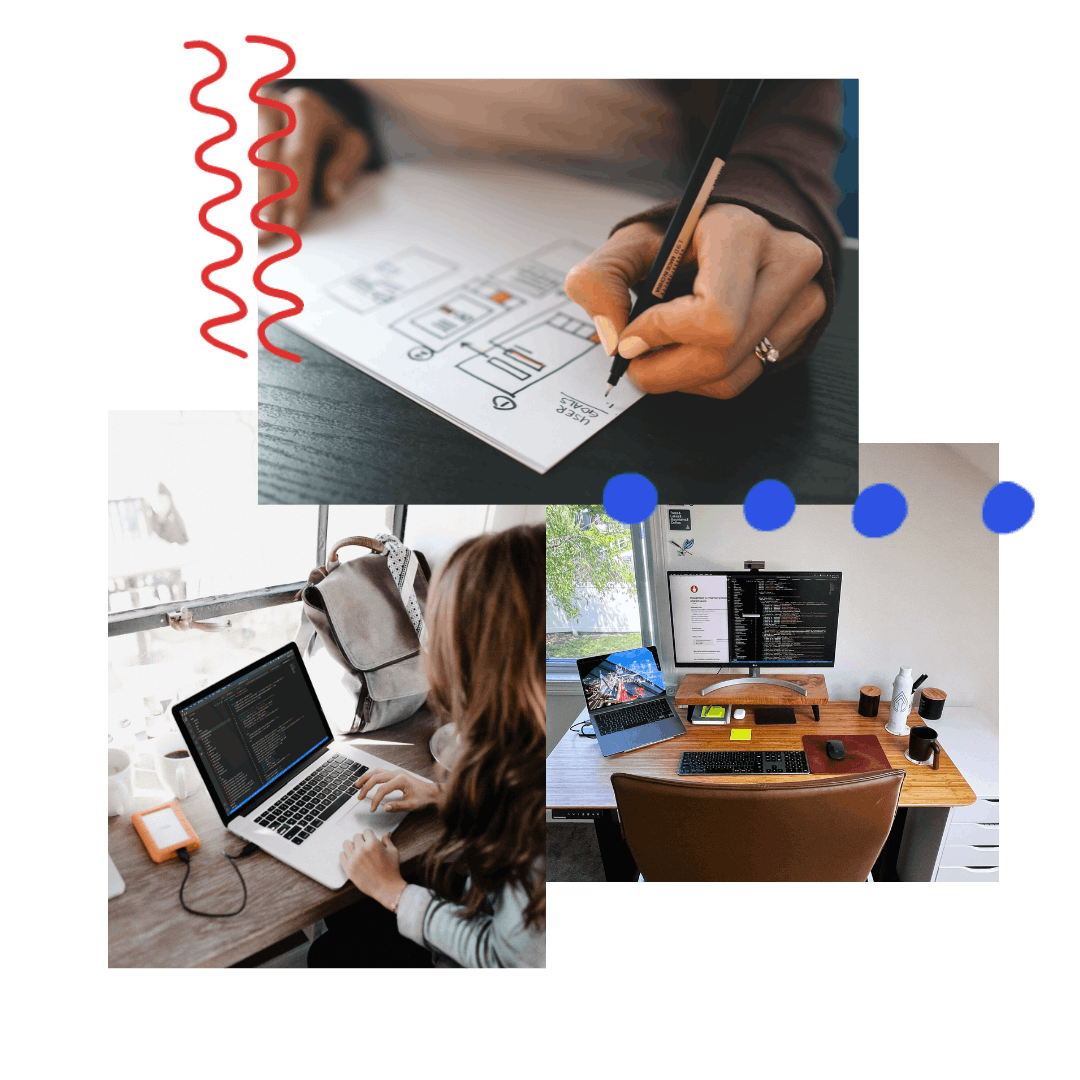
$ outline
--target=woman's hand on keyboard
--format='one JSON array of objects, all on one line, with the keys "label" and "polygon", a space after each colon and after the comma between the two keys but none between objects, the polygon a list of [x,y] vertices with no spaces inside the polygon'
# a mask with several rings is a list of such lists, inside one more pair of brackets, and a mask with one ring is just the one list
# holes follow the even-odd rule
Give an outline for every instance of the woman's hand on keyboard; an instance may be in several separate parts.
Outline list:
[{"label": "woman's hand on keyboard", "polygon": [[371,810],[375,811],[386,796],[395,791],[401,791],[404,797],[394,800],[388,800],[383,803],[383,810],[402,812],[420,809],[435,803],[438,790],[436,785],[403,772],[395,774],[388,770],[374,770],[367,773],[355,785],[360,788],[358,798],[362,799],[371,794]]},{"label": "woman's hand on keyboard", "polygon": [[400,856],[388,832],[380,841],[370,828],[344,842],[340,862],[349,880],[362,892],[371,897],[390,910],[395,910],[406,884],[400,873]]}]

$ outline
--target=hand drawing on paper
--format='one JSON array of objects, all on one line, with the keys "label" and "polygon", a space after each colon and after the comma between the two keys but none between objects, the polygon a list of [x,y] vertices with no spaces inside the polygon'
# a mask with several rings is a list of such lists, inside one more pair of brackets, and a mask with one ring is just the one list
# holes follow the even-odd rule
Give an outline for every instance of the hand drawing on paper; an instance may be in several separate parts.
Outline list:
[{"label": "hand drawing on paper", "polygon": [[297,334],[540,473],[548,471],[643,396],[629,379],[623,379],[608,398],[601,395],[610,366],[589,315],[565,295],[565,275],[603,242],[607,222],[647,209],[644,197],[605,186],[502,163],[488,167],[440,162],[391,166],[309,228],[301,253],[275,265],[279,285],[305,297],[305,310],[289,322]]}]

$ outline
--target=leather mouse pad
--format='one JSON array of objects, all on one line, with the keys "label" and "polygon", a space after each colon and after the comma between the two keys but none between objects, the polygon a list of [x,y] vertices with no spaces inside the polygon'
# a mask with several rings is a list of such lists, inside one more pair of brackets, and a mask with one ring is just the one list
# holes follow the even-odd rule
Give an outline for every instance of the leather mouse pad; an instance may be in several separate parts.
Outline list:
[{"label": "leather mouse pad", "polygon": [[845,746],[845,758],[839,762],[827,757],[826,744],[830,737],[823,735],[803,735],[802,741],[811,774],[846,774],[878,771],[893,768],[883,750],[877,737],[873,735],[850,735],[836,736]]}]

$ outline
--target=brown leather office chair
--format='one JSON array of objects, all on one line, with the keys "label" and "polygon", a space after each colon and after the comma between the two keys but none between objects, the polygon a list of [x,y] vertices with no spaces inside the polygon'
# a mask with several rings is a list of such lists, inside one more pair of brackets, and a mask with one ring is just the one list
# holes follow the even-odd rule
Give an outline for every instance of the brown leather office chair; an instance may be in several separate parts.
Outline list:
[{"label": "brown leather office chair", "polygon": [[893,821],[905,775],[902,769],[867,774],[835,776],[811,781],[738,783],[659,779],[615,772],[611,778],[626,841],[644,879],[662,881],[865,881],[885,842]]}]

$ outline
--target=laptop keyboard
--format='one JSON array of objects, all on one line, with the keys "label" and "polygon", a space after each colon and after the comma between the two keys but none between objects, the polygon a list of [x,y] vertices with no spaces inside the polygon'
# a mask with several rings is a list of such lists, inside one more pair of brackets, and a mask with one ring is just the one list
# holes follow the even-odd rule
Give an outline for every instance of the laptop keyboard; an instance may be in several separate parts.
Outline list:
[{"label": "laptop keyboard", "polygon": [[670,716],[671,710],[665,699],[660,698],[623,710],[611,715],[594,715],[590,718],[600,734],[606,735],[619,731],[640,726]]},{"label": "laptop keyboard", "polygon": [[256,823],[273,829],[298,846],[356,793],[355,782],[369,768],[341,755],[333,755],[300,784],[289,790],[286,795],[274,803],[255,819]]}]

